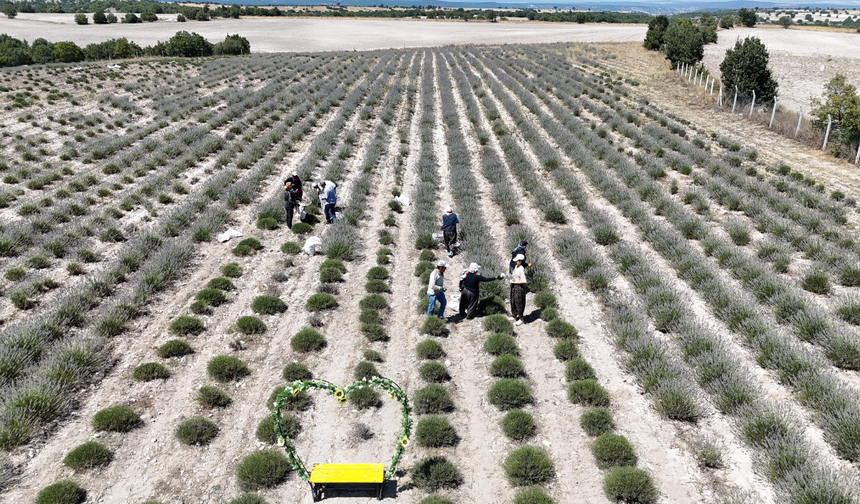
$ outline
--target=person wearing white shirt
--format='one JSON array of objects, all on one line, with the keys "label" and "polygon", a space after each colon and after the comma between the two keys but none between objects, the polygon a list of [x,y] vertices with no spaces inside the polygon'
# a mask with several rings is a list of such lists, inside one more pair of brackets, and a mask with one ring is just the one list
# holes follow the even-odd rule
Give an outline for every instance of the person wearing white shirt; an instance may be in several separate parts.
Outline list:
[{"label": "person wearing white shirt", "polygon": [[510,299],[511,301],[511,312],[516,325],[522,325],[526,300],[526,295],[528,288],[528,282],[525,271],[525,258],[523,254],[518,254],[514,259],[515,265],[510,277],[511,291]]}]

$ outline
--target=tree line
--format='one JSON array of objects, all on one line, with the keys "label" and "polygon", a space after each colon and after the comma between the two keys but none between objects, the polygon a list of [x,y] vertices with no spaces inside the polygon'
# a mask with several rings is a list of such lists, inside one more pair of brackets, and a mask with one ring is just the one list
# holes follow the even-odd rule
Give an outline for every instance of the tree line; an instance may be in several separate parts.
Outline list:
[{"label": "tree line", "polygon": [[146,56],[153,57],[199,57],[217,55],[241,55],[250,53],[250,44],[247,39],[239,35],[227,35],[223,41],[213,44],[198,34],[180,30],[166,42],[159,42],[152,46],[141,47],[125,38],[113,39],[99,43],[88,44],[82,48],[72,42],[49,42],[43,38],[38,38],[31,44],[0,33],[0,67],[52,63],[56,62],[69,63],[82,61],[111,60]]}]

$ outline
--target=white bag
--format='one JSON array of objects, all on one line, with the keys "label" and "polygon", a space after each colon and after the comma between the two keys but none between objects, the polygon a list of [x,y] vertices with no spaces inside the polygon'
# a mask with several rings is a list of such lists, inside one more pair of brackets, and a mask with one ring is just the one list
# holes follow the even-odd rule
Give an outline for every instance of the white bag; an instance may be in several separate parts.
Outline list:
[{"label": "white bag", "polygon": [[218,241],[222,243],[228,241],[229,239],[244,236],[241,232],[233,229],[229,229],[223,233],[217,235],[216,237]]},{"label": "white bag", "polygon": [[312,256],[319,251],[322,252],[322,240],[318,237],[309,237],[306,241],[302,249],[305,254]]},{"label": "white bag", "polygon": [[306,217],[306,214],[304,210],[305,206],[301,204],[299,204],[298,211],[299,221],[304,221]]},{"label": "white bag", "polygon": [[442,243],[443,241],[443,233],[439,232],[433,232],[431,236],[433,240],[437,243]]}]

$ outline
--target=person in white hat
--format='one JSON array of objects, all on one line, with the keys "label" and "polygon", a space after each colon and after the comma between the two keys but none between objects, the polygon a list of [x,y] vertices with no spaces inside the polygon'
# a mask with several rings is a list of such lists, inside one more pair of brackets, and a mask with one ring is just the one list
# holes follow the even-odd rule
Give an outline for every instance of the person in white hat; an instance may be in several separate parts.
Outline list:
[{"label": "person in white hat", "polygon": [[470,319],[474,317],[478,305],[479,297],[479,286],[481,282],[485,282],[497,280],[504,278],[504,274],[494,277],[486,277],[479,275],[480,265],[472,262],[469,267],[464,271],[460,281],[461,295],[459,307],[459,315]]},{"label": "person in white hat", "polygon": [[437,301],[439,302],[438,318],[444,319],[444,312],[447,302],[445,295],[444,278],[444,273],[447,268],[447,262],[440,260],[437,264],[435,269],[431,272],[428,284],[427,294],[429,302],[428,304],[427,317],[433,316],[433,312]]},{"label": "person in white hat", "polygon": [[510,299],[512,316],[516,325],[521,325],[523,321],[528,283],[525,270],[526,264],[524,254],[519,254],[514,257],[515,266],[510,278],[511,290]]},{"label": "person in white hat", "polygon": [[442,217],[442,222],[441,231],[443,231],[443,237],[448,256],[453,258],[454,252],[454,246],[457,240],[457,225],[460,221],[449,205],[445,210],[445,213]]},{"label": "person in white hat", "polygon": [[288,228],[291,228],[293,223],[294,210],[298,208],[303,195],[302,188],[302,183],[296,171],[293,171],[290,177],[289,177],[284,181],[285,199],[286,223]]}]

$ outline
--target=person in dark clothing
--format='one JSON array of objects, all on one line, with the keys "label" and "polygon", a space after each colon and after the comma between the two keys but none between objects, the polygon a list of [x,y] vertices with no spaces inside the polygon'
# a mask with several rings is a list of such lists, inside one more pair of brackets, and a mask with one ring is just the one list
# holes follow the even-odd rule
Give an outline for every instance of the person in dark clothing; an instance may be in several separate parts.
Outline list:
[{"label": "person in dark clothing", "polygon": [[523,256],[522,260],[525,266],[530,267],[532,266],[526,262],[526,248],[529,243],[525,240],[521,240],[518,246],[513,249],[511,255],[511,260],[509,266],[509,274],[512,274],[516,266],[516,262],[515,258],[519,255]]},{"label": "person in dark clothing", "polygon": [[471,263],[469,267],[462,275],[460,284],[461,288],[461,296],[459,306],[459,315],[464,316],[469,319],[473,318],[478,305],[479,297],[479,283],[492,281],[504,278],[504,274],[494,277],[485,277],[478,274],[480,267],[477,263]]},{"label": "person in dark clothing", "polygon": [[454,246],[457,240],[457,224],[460,222],[457,216],[450,206],[445,209],[445,213],[442,218],[442,225],[440,229],[443,231],[443,237],[448,256],[451,257],[454,255]]},{"label": "person in dark clothing", "polygon": [[285,197],[286,225],[290,228],[292,228],[294,212],[299,207],[302,196],[302,182],[295,171],[284,181]]}]

